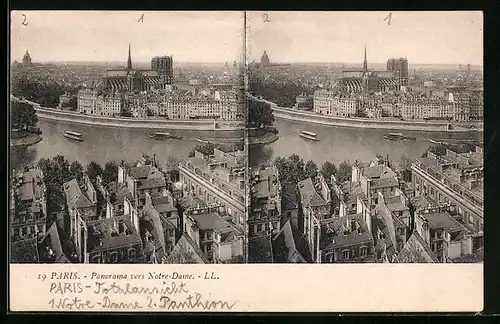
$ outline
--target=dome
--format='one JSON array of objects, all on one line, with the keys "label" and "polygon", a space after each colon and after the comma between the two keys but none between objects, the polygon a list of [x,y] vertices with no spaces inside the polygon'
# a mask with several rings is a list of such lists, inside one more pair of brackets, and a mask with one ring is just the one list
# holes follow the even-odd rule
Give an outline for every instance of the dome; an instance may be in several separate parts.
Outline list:
[{"label": "dome", "polygon": [[26,49],[26,53],[24,55],[22,60],[23,64],[31,64],[31,58],[27,50]]},{"label": "dome", "polygon": [[269,59],[268,55],[266,51],[265,50],[261,58],[261,64],[269,64]]}]

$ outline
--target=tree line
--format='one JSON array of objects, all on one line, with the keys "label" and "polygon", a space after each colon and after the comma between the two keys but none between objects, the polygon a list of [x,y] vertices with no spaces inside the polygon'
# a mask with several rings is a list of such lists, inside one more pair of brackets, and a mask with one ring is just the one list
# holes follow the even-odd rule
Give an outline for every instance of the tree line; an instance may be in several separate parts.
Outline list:
[{"label": "tree line", "polygon": [[[97,175],[101,176],[104,186],[118,179],[118,165],[116,162],[112,161],[107,162],[103,167],[95,161],[90,162],[85,168],[77,161],[69,162],[63,155],[57,155],[51,159],[49,158],[42,158],[38,161],[37,165],[42,171],[44,175],[44,181],[47,189],[49,210],[50,214],[52,207],[57,205],[61,206],[62,202],[60,201],[54,202],[64,196],[63,195],[63,184],[75,178],[79,184],[82,184],[84,172],[85,172],[94,186],[96,185]],[[100,191],[96,190],[99,197],[100,195]]]},{"label": "tree line", "polygon": [[308,178],[315,178],[320,173],[329,184],[332,175],[334,175],[338,182],[341,183],[351,179],[352,165],[347,161],[341,162],[338,167],[332,162],[327,161],[322,164],[320,169],[315,162],[311,160],[306,162],[295,153],[287,158],[281,157],[276,158],[274,163],[278,171],[281,184],[289,183],[295,186],[300,182]]},{"label": "tree line", "polygon": [[36,165],[43,171],[45,184],[48,186],[62,187],[65,182],[75,179],[79,182],[82,182],[84,173],[86,173],[90,180],[94,184],[96,183],[97,175],[101,176],[102,180],[105,185],[117,180],[118,174],[118,164],[113,161],[106,162],[103,169],[101,165],[94,161],[90,162],[85,168],[77,161],[69,162],[63,155],[57,155],[51,159],[49,158],[41,158]]},{"label": "tree line", "polygon": [[[29,100],[36,102],[45,107],[56,107],[59,102],[59,97],[66,92],[74,93],[78,91],[79,87],[64,86],[54,82],[46,83],[42,83],[32,80],[30,80],[24,76],[15,79],[11,83],[11,93],[17,97],[24,97]],[[71,107],[76,107],[76,99],[66,104]]]},{"label": "tree line", "polygon": [[455,144],[439,143],[429,147],[428,151],[427,151],[422,154],[422,158],[427,156],[427,152],[431,152],[437,155],[445,155],[447,149],[451,150],[457,153],[465,153],[473,151],[475,151],[476,144],[474,143],[463,143]]},{"label": "tree line", "polygon": [[[313,90],[294,82],[286,81],[288,82],[263,81],[261,77],[257,75],[250,77],[249,86],[252,92],[265,98],[273,102],[282,107],[293,107],[296,101],[296,97],[302,93],[310,94]],[[312,100],[309,100],[305,105],[312,107]]]},{"label": "tree line", "polygon": [[30,131],[36,128],[38,120],[35,110],[32,105],[24,102],[12,101],[10,103],[10,129],[26,130]]},{"label": "tree line", "polygon": [[248,106],[248,111],[247,126],[251,128],[259,128],[262,126],[272,126],[274,122],[274,117],[273,112],[269,104],[264,102],[253,99],[249,99],[247,102]]},{"label": "tree line", "polygon": [[197,151],[205,155],[212,155],[214,154],[214,150],[217,149],[227,153],[228,152],[239,151],[243,151],[244,149],[244,145],[243,143],[221,144],[209,142],[210,143],[205,143],[196,145],[190,152],[188,156],[189,157],[194,157],[195,155],[195,151]]}]

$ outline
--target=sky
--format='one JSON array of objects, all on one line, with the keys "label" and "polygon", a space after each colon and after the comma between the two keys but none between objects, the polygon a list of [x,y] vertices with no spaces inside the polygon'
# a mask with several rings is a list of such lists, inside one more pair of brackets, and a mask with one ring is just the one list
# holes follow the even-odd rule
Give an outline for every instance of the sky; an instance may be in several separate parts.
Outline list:
[{"label": "sky", "polygon": [[[165,11],[161,12],[115,11],[17,11],[11,13],[11,60],[21,60],[27,49],[34,62],[85,61],[127,62],[128,46],[130,41],[133,62],[149,62],[153,56],[173,55],[174,61],[204,63],[236,61],[241,53],[243,41],[243,13],[235,11],[219,12],[186,12]],[[144,13],[142,23],[138,21]]]},{"label": "sky", "polygon": [[[481,11],[451,11],[433,12],[419,11],[367,12],[284,12],[269,11],[267,12],[250,12],[247,17],[249,29],[249,59],[259,61],[264,49],[268,54],[271,62],[300,62],[355,63],[362,64],[364,56],[364,47],[366,43],[368,62],[381,63],[392,57],[407,57],[410,64],[462,64],[483,65],[483,17]],[[390,15],[391,22],[386,18]]]},{"label": "sky", "polygon": [[[381,63],[392,57],[407,57],[410,64],[483,64],[483,19],[481,11],[415,12],[403,11],[383,12],[281,12],[277,11],[261,12],[252,11],[247,13],[247,59],[258,61],[265,49],[272,62],[302,63],[302,62],[362,64],[365,44],[367,48],[368,62]],[[242,49],[243,13],[236,11],[163,12],[115,11],[80,11],[76,12],[60,11],[14,11],[11,17],[11,58],[20,61],[25,51],[29,51],[34,62],[83,61],[126,61],[128,46],[130,41],[133,61],[148,62],[154,55],[173,55],[174,61],[207,63],[230,62],[238,59]],[[143,22],[136,22],[144,14]]]}]

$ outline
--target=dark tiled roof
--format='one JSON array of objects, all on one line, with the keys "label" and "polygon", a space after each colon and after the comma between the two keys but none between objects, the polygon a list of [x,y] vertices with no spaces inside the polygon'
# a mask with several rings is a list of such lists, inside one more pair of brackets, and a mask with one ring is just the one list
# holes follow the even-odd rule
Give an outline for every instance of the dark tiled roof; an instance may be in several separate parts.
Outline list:
[{"label": "dark tiled roof", "polygon": [[139,180],[138,188],[136,188],[140,190],[143,189],[149,189],[156,188],[165,187],[166,185],[165,179],[163,177],[159,177],[157,178],[153,178],[143,179]]},{"label": "dark tiled roof", "polygon": [[65,193],[68,206],[69,209],[76,208],[81,208],[92,207],[93,205],[86,195],[82,191],[76,179],[73,179],[63,184],[63,188]]},{"label": "dark tiled roof", "polygon": [[38,250],[37,240],[35,237],[30,239],[22,240],[15,241],[11,243],[11,263],[38,263],[40,262]]},{"label": "dark tiled roof", "polygon": [[[142,240],[130,220],[130,215],[124,215],[88,222],[87,226],[89,234],[88,247],[89,253],[97,251],[107,250],[127,246],[142,244]],[[122,224],[125,226],[124,230],[118,234],[114,234],[114,227],[115,221]],[[96,229],[100,234],[95,231]]]},{"label": "dark tiled roof", "polygon": [[371,184],[370,188],[375,189],[391,187],[397,187],[399,183],[398,182],[397,178],[393,177],[386,177],[378,179],[373,179]]},{"label": "dark tiled roof", "polygon": [[210,263],[203,253],[196,244],[189,236],[187,233],[184,233],[179,240],[172,251],[165,260],[165,263],[172,264],[206,264]]},{"label": "dark tiled roof", "polygon": [[311,178],[302,181],[298,183],[298,186],[301,197],[302,204],[306,207],[312,206],[313,207],[325,205],[326,201],[319,195],[315,188]]},{"label": "dark tiled roof", "polygon": [[421,213],[420,216],[427,220],[429,224],[429,228],[434,229],[450,229],[453,231],[457,231],[464,230],[464,227],[450,216],[448,213]]},{"label": "dark tiled roof", "polygon": [[260,198],[272,196],[275,196],[277,192],[277,181],[276,183],[277,178],[274,172],[274,168],[269,167],[265,169],[258,171],[258,181],[252,185],[252,195],[255,197]]},{"label": "dark tiled roof", "polygon": [[291,210],[298,209],[299,206],[297,197],[295,187],[293,184],[287,183],[282,187],[281,203],[282,201],[282,210],[286,211],[287,210]]},{"label": "dark tiled roof", "polygon": [[152,203],[154,207],[159,213],[176,211],[177,210],[175,206],[174,207],[174,202],[173,197],[172,197],[168,195],[164,196],[152,197]]},{"label": "dark tiled roof", "polygon": [[226,231],[221,233],[221,242],[230,242],[234,241],[237,237],[236,232],[232,230],[228,231]]},{"label": "dark tiled roof", "polygon": [[387,166],[383,165],[379,165],[371,167],[366,167],[362,169],[362,174],[368,178],[371,179],[377,178],[381,178],[382,176],[383,175],[391,171]]},{"label": "dark tiled roof", "polygon": [[342,187],[346,189],[343,189],[346,194],[345,200],[346,199],[345,203],[349,206],[357,203],[357,199],[358,197],[363,200],[365,200],[366,196],[362,189],[360,184],[358,183],[352,183],[348,181],[350,185],[346,187],[345,182]]},{"label": "dark tiled roof", "polygon": [[396,263],[438,263],[439,261],[435,255],[418,233],[414,232],[401,250],[396,257]]},{"label": "dark tiled roof", "polygon": [[401,203],[402,198],[401,196],[391,195],[385,195],[384,197],[384,201],[386,205],[390,204],[394,204]]},{"label": "dark tiled roof", "polygon": [[133,178],[137,180],[141,179],[145,179],[148,178],[149,175],[152,170],[153,167],[151,165],[147,165],[145,166],[137,167],[133,167],[129,169],[128,170],[128,175]]},{"label": "dark tiled roof", "polygon": [[197,223],[200,230],[221,230],[227,228],[231,228],[231,226],[223,219],[218,215],[214,213],[211,213],[207,214],[194,214],[190,215]]},{"label": "dark tiled roof", "polygon": [[45,235],[40,242],[43,247],[47,247],[51,249],[55,255],[53,256],[55,257],[53,262],[58,263],[71,263],[65,254],[62,246],[59,233],[56,222],[53,222],[52,224],[45,234]]},{"label": "dark tiled roof", "polygon": [[[321,243],[322,249],[329,249],[337,247],[349,246],[359,244],[365,242],[373,241],[373,238],[367,227],[366,223],[364,222],[362,214],[354,214],[341,217],[336,217],[321,221],[322,233],[322,237]],[[350,229],[352,228],[347,228],[347,219],[349,219],[351,223],[354,222],[359,225],[359,231]]]},{"label": "dark tiled roof", "polygon": [[191,195],[183,197],[179,200],[179,202],[183,208],[187,209],[188,208],[194,208],[206,206],[206,204],[202,199],[195,195]]},{"label": "dark tiled roof", "polygon": [[272,250],[271,235],[267,235],[248,239],[248,263],[273,263],[273,255]]},{"label": "dark tiled roof", "polygon": [[43,187],[42,177],[40,171],[37,169],[32,168],[24,172],[22,176],[22,185],[18,189],[19,200],[31,200],[40,198],[42,193],[42,185]]},{"label": "dark tiled roof", "polygon": [[415,205],[416,210],[423,209],[425,209],[433,206],[432,202],[429,200],[424,196],[416,196],[410,200],[413,205],[414,207]]},{"label": "dark tiled roof", "polygon": [[306,242],[300,232],[293,226],[289,220],[288,220],[273,240],[273,253],[275,262],[305,263],[311,260],[310,253]]},{"label": "dark tiled roof", "polygon": [[107,185],[107,189],[112,198],[110,202],[113,204],[119,204],[123,203],[125,197],[131,200],[133,199],[132,195],[127,186],[126,183],[122,183],[112,182]]},{"label": "dark tiled roof", "polygon": [[141,231],[148,230],[153,236],[155,242],[159,242],[160,246],[165,250],[166,246],[164,234],[164,229],[160,217],[157,212],[155,212],[151,206],[147,205],[143,209],[143,217],[141,221]]},{"label": "dark tiled roof", "polygon": [[385,246],[387,254],[390,260],[393,254],[397,252],[396,231],[396,226],[390,210],[386,207],[380,204],[378,204],[375,209],[376,217],[373,218],[373,226],[381,230],[385,236],[385,240],[377,240],[377,246]]}]

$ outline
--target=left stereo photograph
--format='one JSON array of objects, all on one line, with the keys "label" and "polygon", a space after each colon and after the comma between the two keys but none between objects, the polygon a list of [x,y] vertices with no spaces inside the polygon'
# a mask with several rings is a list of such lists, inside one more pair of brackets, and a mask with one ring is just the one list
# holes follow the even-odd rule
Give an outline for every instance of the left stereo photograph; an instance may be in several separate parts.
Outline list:
[{"label": "left stereo photograph", "polygon": [[244,12],[123,12],[16,11],[11,13],[10,62],[10,183],[10,263],[148,264],[222,264],[247,262],[246,222],[247,152],[245,144],[246,101],[245,96],[245,29]]}]

